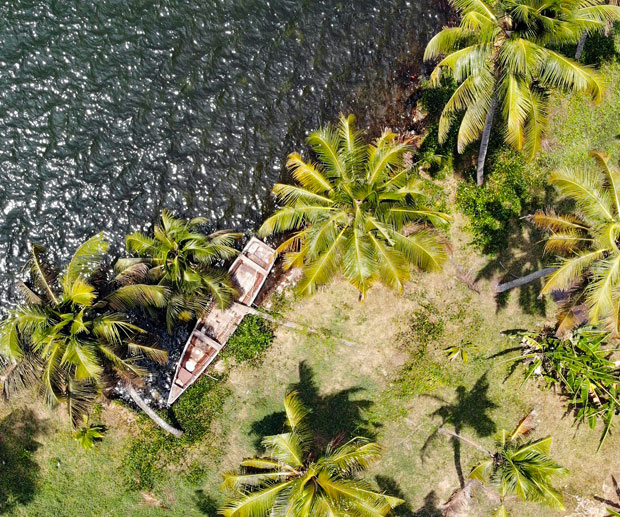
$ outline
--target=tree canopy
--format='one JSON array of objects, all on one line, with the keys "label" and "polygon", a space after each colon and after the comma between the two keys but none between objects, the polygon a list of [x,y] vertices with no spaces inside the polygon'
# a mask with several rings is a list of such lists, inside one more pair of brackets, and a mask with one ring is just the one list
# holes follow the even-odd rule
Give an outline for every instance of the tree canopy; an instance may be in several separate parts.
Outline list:
[{"label": "tree canopy", "polygon": [[444,225],[451,219],[448,215],[430,208],[420,178],[403,166],[403,155],[411,150],[409,143],[387,130],[371,144],[363,144],[363,134],[354,128],[353,115],[347,117],[341,116],[337,127],[327,126],[310,134],[308,142],[319,161],[305,160],[297,153],[290,154],[287,164],[296,184],[276,184],[272,192],[283,206],[264,222],[259,231],[262,236],[288,232],[293,232],[277,249],[286,253],[286,266],[302,266],[305,276],[299,287],[300,292],[311,293],[339,272],[364,295],[376,281],[401,291],[410,274],[410,267],[415,266],[425,270],[439,270],[447,257],[447,245],[430,229],[434,225]]}]

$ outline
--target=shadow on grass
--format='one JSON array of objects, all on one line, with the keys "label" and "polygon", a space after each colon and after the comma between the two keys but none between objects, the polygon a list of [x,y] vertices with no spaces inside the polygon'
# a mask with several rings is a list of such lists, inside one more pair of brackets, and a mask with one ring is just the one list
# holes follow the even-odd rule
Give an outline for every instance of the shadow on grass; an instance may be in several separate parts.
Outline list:
[{"label": "shadow on grass", "polygon": [[[544,257],[544,232],[527,223],[522,225],[512,225],[509,243],[497,256],[490,261],[478,272],[476,280],[497,278],[499,284],[514,280],[549,266],[553,259],[549,257]],[[496,299],[497,311],[501,310],[507,306],[509,298],[518,292],[518,304],[526,314],[546,316],[546,298],[539,298],[544,279],[539,279],[528,284],[497,295]]]},{"label": "shadow on grass", "polygon": [[210,517],[217,517],[218,504],[214,498],[207,494],[206,494],[204,490],[196,490],[194,498],[196,507],[201,513]]},{"label": "shadow on grass", "polygon": [[33,458],[34,453],[39,449],[40,443],[36,441],[37,436],[45,432],[47,427],[46,422],[38,418],[36,414],[30,409],[22,409],[13,411],[0,422],[0,461],[1,465],[0,486],[0,514],[8,513],[17,505],[23,505],[32,500],[37,488],[40,468]]},{"label": "shadow on grass", "polygon": [[[324,395],[321,394],[315,380],[313,369],[303,361],[299,365],[299,382],[291,384],[286,392],[296,391],[304,405],[310,409],[311,413],[308,422],[315,441],[314,445],[317,450],[322,450],[335,438],[346,440],[356,436],[363,436],[371,440],[375,439],[379,425],[368,420],[365,413],[372,406],[373,402],[369,400],[357,399],[352,400],[352,396],[364,391],[358,386]],[[280,433],[284,430],[285,416],[284,411],[273,413],[252,424],[251,431],[256,436],[255,445],[259,449],[262,437]]]},{"label": "shadow on grass", "polygon": [[[484,437],[489,436],[496,432],[497,428],[495,424],[487,414],[487,412],[498,407],[488,396],[489,383],[486,372],[469,391],[463,385],[457,388],[455,402],[449,402],[440,397],[432,395],[425,395],[443,403],[431,416],[442,418],[438,429],[428,437],[420,452],[423,458],[428,448],[437,436],[440,428],[448,424],[453,426],[456,433],[460,434],[466,427],[472,429],[477,436]],[[461,464],[461,442],[455,438],[451,438],[454,455],[454,462],[460,485],[464,487],[464,476]]]},{"label": "shadow on grass", "polygon": [[375,479],[381,491],[392,496],[405,500],[406,502],[393,509],[391,515],[398,517],[438,517],[442,514],[436,494],[434,490],[428,493],[425,497],[423,506],[415,510],[411,506],[407,499],[407,497],[398,484],[393,478],[385,476],[376,476]]},{"label": "shadow on grass", "polygon": [[593,498],[600,502],[617,512],[620,511],[620,486],[614,475],[611,476],[616,498],[616,500],[612,500],[601,497],[595,495]]}]

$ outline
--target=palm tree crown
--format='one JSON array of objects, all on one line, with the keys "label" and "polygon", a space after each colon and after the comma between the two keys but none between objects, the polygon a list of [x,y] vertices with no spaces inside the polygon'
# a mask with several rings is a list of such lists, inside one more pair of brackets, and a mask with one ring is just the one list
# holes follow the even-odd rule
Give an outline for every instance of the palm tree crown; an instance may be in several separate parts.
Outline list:
[{"label": "palm tree crown", "polygon": [[324,455],[316,460],[310,457],[311,434],[307,425],[306,418],[309,412],[293,392],[286,396],[284,403],[287,420],[287,431],[281,434],[264,438],[263,444],[269,453],[268,457],[247,459],[241,463],[242,470],[241,474],[229,473],[225,475],[224,488],[234,491],[235,495],[218,513],[227,517],[257,517],[267,515],[273,516],[324,517],[339,515],[358,517],[370,515],[377,516],[388,515],[391,509],[402,503],[402,500],[373,491],[367,483],[355,478],[355,474],[368,468],[370,464],[379,458],[380,450],[378,445],[361,438],[356,438],[340,446],[331,444]]},{"label": "palm tree crown", "polygon": [[551,437],[528,441],[526,437],[533,429],[533,412],[523,419],[512,433],[505,430],[500,431],[497,438],[497,450],[493,453],[489,453],[490,457],[479,464],[471,471],[470,478],[485,483],[490,483],[500,494],[501,505],[495,515],[507,517],[507,512],[504,506],[504,502],[507,497],[515,496],[524,501],[537,502],[558,510],[563,509],[563,499],[561,493],[552,486],[552,478],[566,473],[566,469],[558,465],[549,455],[552,442]]},{"label": "palm tree crown", "polygon": [[201,315],[211,301],[215,300],[222,309],[232,302],[234,290],[227,275],[218,269],[218,265],[238,254],[232,245],[242,235],[224,230],[207,235],[201,232],[200,228],[206,221],[200,217],[187,221],[175,218],[165,209],[161,217],[161,223],[154,226],[154,238],[137,232],[128,236],[126,240],[127,250],[139,257],[118,259],[114,269],[125,278],[156,283],[169,289],[166,318],[170,333],[176,321],[188,321]]},{"label": "palm tree crown", "polygon": [[547,294],[555,290],[571,290],[571,306],[584,303],[588,306],[590,322],[596,325],[600,319],[605,319],[613,331],[618,332],[620,325],[620,251],[619,247],[620,227],[620,169],[611,165],[611,156],[600,152],[591,152],[597,167],[574,170],[564,168],[552,173],[549,182],[554,185],[560,194],[575,202],[576,209],[572,214],[558,215],[553,211],[539,212],[532,217],[534,224],[551,231],[545,247],[547,252],[569,256],[562,259],[557,270],[548,279],[540,294]]},{"label": "palm tree crown", "polygon": [[105,377],[113,371],[140,375],[143,371],[134,363],[143,353],[160,362],[167,358],[165,351],[139,343],[134,337],[144,331],[131,323],[120,311],[131,307],[148,305],[161,308],[165,303],[166,287],[137,284],[126,287],[118,277],[109,283],[105,281],[101,268],[108,245],[102,233],[98,234],[79,246],[65,270],[60,275],[45,258],[45,250],[39,246],[32,246],[30,261],[31,280],[28,284],[20,282],[19,286],[25,297],[25,302],[17,306],[2,323],[0,329],[0,351],[13,362],[4,384],[5,395],[29,384],[40,385],[46,400],[52,405],[65,399],[74,425],[80,422],[90,403],[99,391]]},{"label": "palm tree crown", "polygon": [[496,110],[500,107],[505,127],[505,141],[517,149],[525,150],[530,157],[537,155],[547,123],[547,111],[548,89],[553,88],[583,92],[599,102],[602,92],[602,79],[595,71],[546,47],[576,43],[584,31],[591,32],[599,30],[609,22],[620,18],[620,8],[599,0],[452,0],[453,5],[463,15],[459,26],[444,29],[429,42],[425,54],[426,61],[445,56],[437,65],[431,77],[433,84],[439,84],[444,73],[450,73],[460,85],[444,108],[440,121],[439,140],[445,141],[451,126],[458,114],[464,113],[458,135],[458,151],[463,152],[466,146],[482,138],[479,156],[478,183],[482,183],[483,168],[491,128]]},{"label": "palm tree crown", "polygon": [[304,161],[298,153],[290,154],[287,165],[297,183],[296,185],[277,184],[272,191],[283,207],[265,221],[259,231],[262,236],[291,231],[296,232],[279,247],[279,251],[287,251],[286,264],[303,266],[305,277],[300,286],[300,292],[312,293],[318,285],[326,282],[339,271],[360,291],[363,297],[374,282],[378,281],[392,288],[401,289],[409,277],[411,264],[427,270],[439,269],[447,254],[445,245],[424,227],[422,223],[443,224],[449,220],[448,215],[427,208],[427,199],[421,189],[420,180],[403,167],[403,154],[411,149],[393,133],[386,131],[370,145],[362,144],[362,134],[353,128],[354,116],[341,116],[338,129],[328,126],[310,134],[307,140],[320,162]]}]

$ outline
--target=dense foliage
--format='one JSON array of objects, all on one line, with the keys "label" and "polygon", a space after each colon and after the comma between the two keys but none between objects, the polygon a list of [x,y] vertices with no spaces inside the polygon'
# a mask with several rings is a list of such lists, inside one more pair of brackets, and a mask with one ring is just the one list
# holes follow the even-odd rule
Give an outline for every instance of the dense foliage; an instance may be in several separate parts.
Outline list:
[{"label": "dense foliage", "polygon": [[140,423],[140,432],[130,442],[123,459],[123,472],[125,483],[130,489],[151,490],[161,479],[165,469],[184,460],[190,445],[206,438],[214,421],[222,412],[229,393],[225,377],[204,376],[187,390],[171,409],[173,418],[184,431],[183,438],[176,440],[171,440],[169,435],[145,419]]},{"label": "dense foliage", "polygon": [[255,365],[259,362],[262,355],[271,345],[274,339],[274,334],[270,325],[263,319],[259,316],[251,315],[247,315],[229,339],[221,354],[222,359],[232,358],[238,365],[247,362]]},{"label": "dense foliage", "polygon": [[2,322],[0,330],[0,345],[3,355],[12,359],[13,363],[3,383],[4,395],[9,396],[22,389],[36,387],[50,405],[65,401],[74,426],[79,424],[106,382],[115,381],[120,376],[141,376],[144,372],[136,361],[143,355],[160,362],[168,360],[166,352],[143,342],[138,337],[145,331],[130,322],[124,314],[118,311],[137,306],[162,307],[165,303],[166,287],[141,284],[125,285],[122,278],[116,277],[107,282],[103,264],[108,245],[102,233],[81,244],[61,274],[47,259],[44,248],[37,246],[32,247],[30,259],[30,282],[19,284],[25,300]]},{"label": "dense foliage", "polygon": [[165,209],[161,216],[161,223],[154,226],[153,237],[137,232],[126,237],[127,251],[138,256],[134,258],[120,258],[114,268],[123,277],[134,281],[154,283],[167,289],[166,322],[170,333],[176,323],[189,321],[200,316],[213,299],[222,309],[232,302],[234,291],[227,274],[219,269],[223,262],[235,256],[238,252],[231,246],[242,235],[224,230],[207,235],[199,231],[206,221],[200,217],[187,221],[175,218]]},{"label": "dense foliage", "polygon": [[610,357],[614,351],[607,344],[608,334],[599,330],[588,328],[582,328],[566,339],[560,339],[548,331],[540,333],[532,333],[524,335],[522,343],[524,350],[520,360],[527,363],[526,379],[535,374],[541,375],[548,386],[556,386],[568,396],[570,406],[577,422],[585,422],[594,430],[598,421],[602,421],[604,427],[599,446],[599,450],[610,431],[615,417],[620,411],[619,393],[620,379],[620,368]]},{"label": "dense foliage", "polygon": [[311,293],[339,272],[364,295],[376,281],[401,291],[409,278],[411,265],[428,270],[438,270],[448,254],[444,243],[428,229],[428,225],[442,225],[450,220],[446,214],[430,209],[418,177],[403,167],[403,155],[411,150],[407,142],[387,130],[370,145],[363,144],[363,135],[353,127],[354,116],[341,117],[338,127],[327,126],[310,134],[308,142],[319,159],[318,163],[303,160],[298,153],[291,154],[287,164],[297,185],[277,184],[272,191],[283,206],[261,226],[259,233],[264,236],[287,232],[295,232],[277,249],[286,252],[286,266],[301,266],[305,275],[299,287],[300,292]]},{"label": "dense foliage", "polygon": [[538,176],[528,168],[520,155],[503,148],[494,157],[490,178],[482,189],[470,182],[461,182],[458,188],[456,199],[459,210],[468,217],[468,228],[473,235],[473,244],[485,253],[492,254],[507,249],[511,226],[528,208],[536,204],[543,187]]}]

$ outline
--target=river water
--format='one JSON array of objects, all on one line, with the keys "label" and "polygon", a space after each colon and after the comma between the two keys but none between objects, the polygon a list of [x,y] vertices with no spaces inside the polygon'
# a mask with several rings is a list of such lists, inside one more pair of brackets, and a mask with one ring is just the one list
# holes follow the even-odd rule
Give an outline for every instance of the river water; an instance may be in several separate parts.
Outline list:
[{"label": "river water", "polygon": [[11,299],[13,278],[25,262],[28,239],[46,245],[60,258],[68,257],[82,239],[104,229],[119,245],[127,232],[147,229],[162,208],[168,207],[180,215],[204,215],[217,227],[256,228],[268,207],[269,190],[281,175],[286,154],[302,148],[306,132],[350,109],[362,116],[377,109],[375,102],[399,58],[413,46],[420,46],[445,22],[435,0],[0,0],[0,300]]}]

